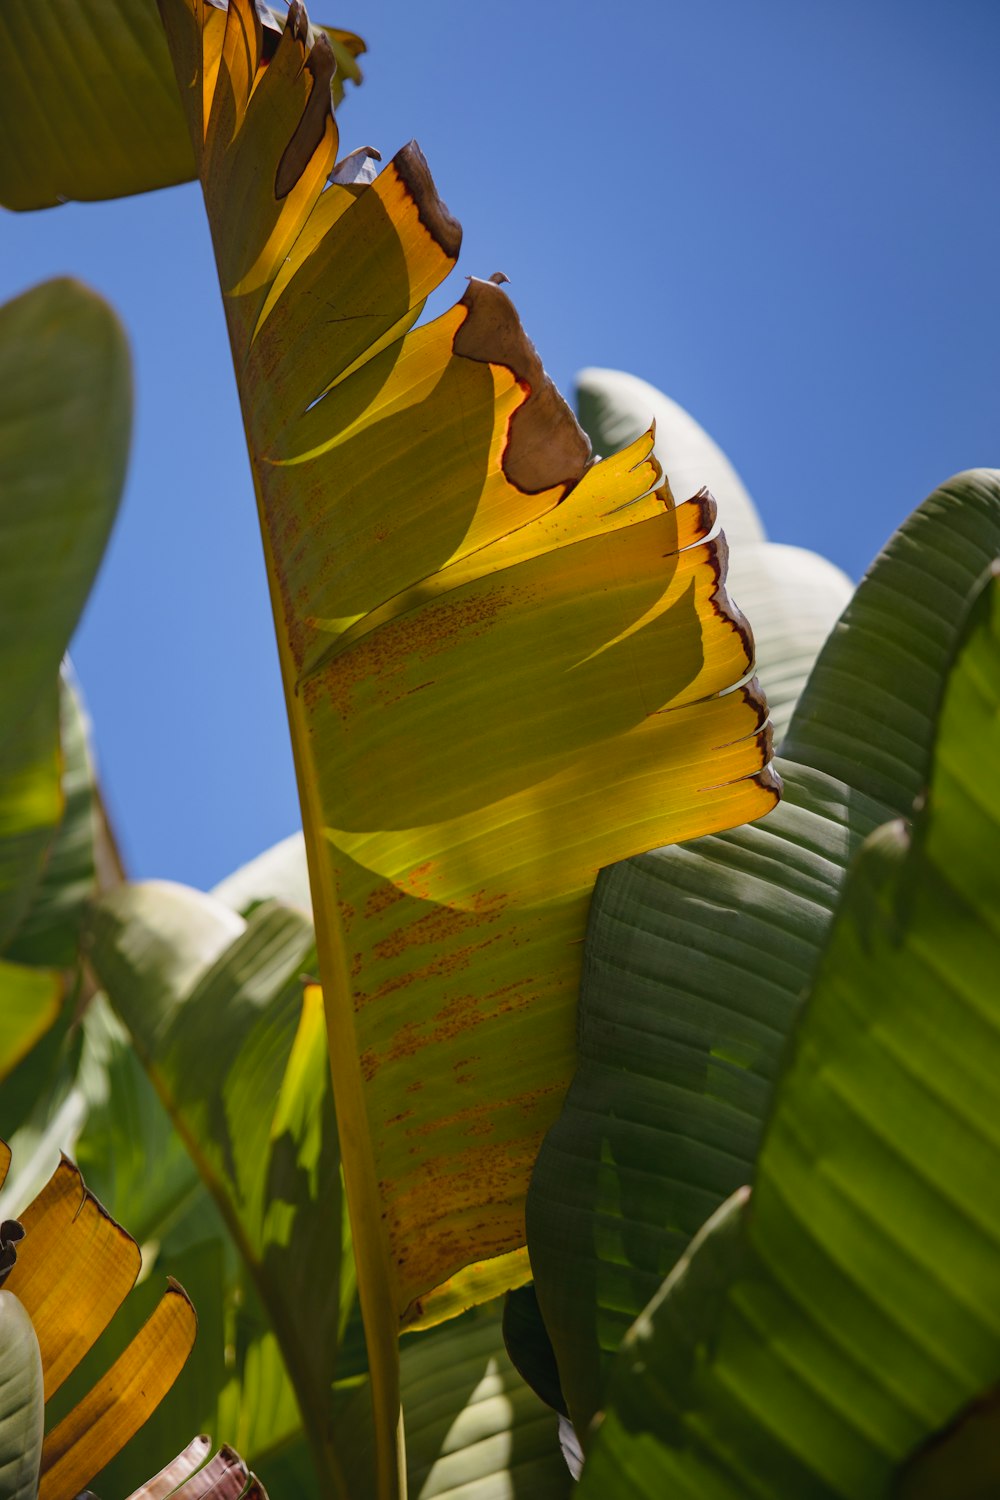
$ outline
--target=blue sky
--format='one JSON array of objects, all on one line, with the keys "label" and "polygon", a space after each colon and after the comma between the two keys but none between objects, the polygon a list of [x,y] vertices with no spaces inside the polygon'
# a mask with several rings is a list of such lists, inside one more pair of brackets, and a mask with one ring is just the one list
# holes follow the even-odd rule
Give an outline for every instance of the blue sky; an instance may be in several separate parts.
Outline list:
[{"label": "blue sky", "polygon": [[[320,7],[316,18],[354,27],[369,41],[365,84],[341,110],[342,149],[370,143],[387,155],[414,135],[425,150],[444,198],[466,227],[462,262],[436,305],[461,295],[461,274],[505,271],[525,324],[552,375],[568,394],[575,370],[589,363],[623,368],[651,380],[691,410],[731,455],[776,539],[818,549],[858,577],[891,531],[929,490],[959,468],[1000,464],[1000,196],[998,189],[1000,11],[993,0],[946,5],[926,0],[699,0],[685,4],[548,0],[530,7],[405,0],[358,3],[356,11]],[[73,651],[94,720],[103,780],[131,873],[208,885],[296,827],[298,814],[250,484],[211,250],[194,186],[120,202],[2,218],[0,299],[50,275],[71,272],[100,289],[117,307],[133,340],[138,410],[130,476],[121,518]]]}]

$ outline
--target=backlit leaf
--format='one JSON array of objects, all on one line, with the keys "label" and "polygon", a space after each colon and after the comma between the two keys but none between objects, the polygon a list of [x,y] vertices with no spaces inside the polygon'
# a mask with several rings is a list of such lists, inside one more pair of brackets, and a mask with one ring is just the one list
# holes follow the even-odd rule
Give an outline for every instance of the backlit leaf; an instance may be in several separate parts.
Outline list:
[{"label": "backlit leaf", "polygon": [[128,1442],[173,1384],[193,1346],[197,1324],[193,1307],[182,1288],[172,1283],[140,1332],[99,1383],[44,1439],[38,1500],[59,1500],[73,1495]]},{"label": "backlit leaf", "polygon": [[452,1314],[478,1295],[460,1273],[484,1259],[510,1255],[508,1283],[525,1278],[523,1198],[535,1152],[571,1075],[580,942],[596,870],[635,851],[760,816],[776,801],[763,699],[751,684],[752,639],[724,593],[725,547],[706,538],[715,510],[706,494],[673,509],[645,437],[621,456],[589,468],[589,444],[546,375],[501,287],[475,278],[451,312],[415,328],[425,299],[454,266],[461,236],[416,145],[404,146],[370,184],[327,185],[339,142],[328,99],[332,57],[320,39],[311,47],[298,3],[266,68],[260,24],[250,0],[232,0],[225,28],[204,0],[164,0],[161,7],[199,161],[255,478],[301,797],[343,1156],[384,1461],[381,1494],[398,1487],[390,1466],[398,1416],[396,1339],[399,1328]]}]

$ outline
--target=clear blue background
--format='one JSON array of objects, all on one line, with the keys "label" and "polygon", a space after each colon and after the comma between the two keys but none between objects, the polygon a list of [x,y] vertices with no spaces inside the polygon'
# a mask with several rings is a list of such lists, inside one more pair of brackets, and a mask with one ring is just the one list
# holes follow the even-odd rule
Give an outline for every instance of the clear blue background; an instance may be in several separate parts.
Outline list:
[{"label": "clear blue background", "polygon": [[[367,37],[366,81],[341,110],[342,150],[371,143],[388,155],[413,135],[425,149],[443,196],[466,226],[462,262],[445,295],[461,295],[460,273],[505,271],[528,331],[564,392],[584,364],[619,366],[649,379],[687,406],[725,447],[757,500],[772,538],[818,549],[858,577],[894,527],[930,489],[960,467],[1000,464],[1000,193],[998,189],[1000,10],[995,0],[717,0],[486,4],[473,0],[356,0],[356,12],[322,7],[316,18],[355,28]],[[119,308],[135,347],[137,418],[129,484],[117,530],[73,650],[94,720],[103,781],[131,874],[210,884],[299,824],[249,476],[212,258],[195,186],[121,202],[3,218],[0,230],[0,298],[47,276],[71,271],[99,289]]]}]

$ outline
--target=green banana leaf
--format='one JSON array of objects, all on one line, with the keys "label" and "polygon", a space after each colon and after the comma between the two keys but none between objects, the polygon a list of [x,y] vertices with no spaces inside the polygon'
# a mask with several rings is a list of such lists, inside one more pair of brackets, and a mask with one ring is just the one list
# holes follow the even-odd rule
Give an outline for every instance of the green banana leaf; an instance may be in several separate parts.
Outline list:
[{"label": "green banana leaf", "polygon": [[87,716],[68,662],[63,663],[59,684],[59,733],[61,753],[62,816],[47,852],[44,867],[29,904],[4,955],[11,961],[41,968],[71,970],[79,963],[79,933],[84,907],[94,895],[97,886],[96,851],[99,815]]},{"label": "green banana leaf", "polygon": [[332,1101],[321,997],[317,985],[304,983],[315,962],[313,930],[305,916],[270,901],[257,907],[246,922],[213,898],[179,886],[153,883],[116,888],[95,908],[90,935],[92,964],[215,1202],[243,1261],[265,1317],[243,1365],[240,1390],[219,1406],[235,1417],[246,1402],[259,1417],[234,1435],[249,1459],[264,1470],[260,1454],[304,1425],[322,1493],[346,1494],[338,1456],[331,1447],[329,1405],[340,1339],[354,1300],[354,1270],[341,1199],[340,1163]]},{"label": "green banana leaf", "polygon": [[[8,0],[0,8],[0,140],[0,204],[15,211],[50,207],[70,199],[104,199],[156,189],[191,180],[196,174],[195,161],[155,0]],[[356,58],[365,49],[361,40],[349,32],[329,31],[339,68],[332,83],[339,99],[345,78],[361,81]],[[267,20],[274,36],[279,24],[267,9]]]},{"label": "green banana leaf", "polygon": [[1000,1247],[1000,1011],[996,978],[1000,961],[1000,781],[984,769],[1000,764],[1000,565],[993,565],[967,613],[941,707],[930,778],[912,827],[898,818],[867,838],[851,871],[810,996],[777,1086],[748,1204],[737,1200],[709,1229],[637,1324],[616,1360],[610,1402],[585,1467],[580,1499],[674,1495],[872,1500],[890,1494],[903,1467],[976,1399],[991,1396],[1000,1380],[1000,1328],[995,1293]]},{"label": "green banana leaf", "polygon": [[112,312],[100,298],[70,280],[56,280],[38,287],[0,307],[0,382],[6,394],[0,421],[0,555],[4,560],[0,589],[0,953],[7,947],[29,907],[65,805],[60,773],[58,673],[60,664],[101,560],[123,485],[130,427],[130,369],[125,338]]},{"label": "green banana leaf", "polygon": [[706,485],[717,500],[720,522],[730,547],[728,587],[732,599],[753,624],[757,674],[767,698],[776,747],[780,749],[791,715],[817,655],[853,592],[853,583],[838,567],[812,551],[767,541],[764,528],[748,491],[727,457],[703,428],[678,404],[645,381],[621,371],[589,367],[575,378],[578,416],[598,453],[609,454],[636,440],[654,420],[656,428],[655,452],[675,496],[682,500]]},{"label": "green banana leaf", "polygon": [[[0,1271],[0,1492],[6,1500],[34,1500],[37,1494],[44,1425],[43,1371],[38,1341],[30,1318],[22,1304],[12,1293],[1,1290],[4,1274]],[[5,1222],[0,1228],[0,1253],[7,1252],[9,1225]]]},{"label": "green banana leaf", "polygon": [[463,1500],[489,1500],[496,1494],[519,1500],[562,1500],[574,1488],[559,1446],[557,1418],[520,1379],[503,1348],[500,1307],[494,1302],[425,1333],[406,1336],[401,1351],[401,1383],[407,1422],[407,1447],[410,1493],[414,1500],[439,1500],[460,1495]]},{"label": "green banana leaf", "polygon": [[[465,1500],[543,1500],[560,1500],[572,1491],[571,1477],[560,1451],[557,1418],[521,1380],[504,1350],[500,1304],[495,1300],[426,1331],[406,1334],[401,1343],[401,1391],[407,1426],[407,1467],[411,1500],[443,1500],[455,1496]],[[336,1422],[335,1438],[349,1454],[349,1481],[352,1498],[370,1495],[375,1473],[374,1434],[361,1388],[343,1407]]]},{"label": "green banana leaf", "polygon": [[601,1403],[607,1359],[702,1223],[751,1173],[785,1041],[824,949],[849,860],[862,839],[888,818],[907,813],[925,782],[940,691],[970,589],[1000,546],[1000,474],[976,470],[948,482],[917,509],[873,564],[817,662],[794,716],[779,767],[785,787],[782,805],[763,823],[631,861],[601,875],[591,913],[579,1023],[580,1065],[562,1114],[542,1147],[528,1199],[528,1238],[538,1299],[557,1357],[568,1408],[582,1436]]}]

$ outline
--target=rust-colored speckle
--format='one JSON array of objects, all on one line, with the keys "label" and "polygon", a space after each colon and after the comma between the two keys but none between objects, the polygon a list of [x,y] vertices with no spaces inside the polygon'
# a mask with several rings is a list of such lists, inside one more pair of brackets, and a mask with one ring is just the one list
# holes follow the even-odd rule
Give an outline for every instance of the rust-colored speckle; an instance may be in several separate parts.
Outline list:
[{"label": "rust-colored speckle", "polygon": [[468,967],[475,955],[498,940],[503,934],[493,934],[480,942],[436,956],[427,963],[399,974],[391,975],[370,991],[355,990],[354,1003],[356,1012],[372,1003],[399,992],[429,978],[441,978],[455,975]]},{"label": "rust-colored speckle", "polygon": [[[427,945],[440,945],[451,937],[477,926],[495,921],[503,912],[507,904],[506,897],[497,895],[488,898],[485,892],[479,892],[471,910],[438,905],[415,921],[399,928],[374,945],[373,954],[376,959],[385,960],[397,957],[409,948]],[[425,865],[410,873],[413,878],[430,869],[430,865]]]},{"label": "rust-colored speckle", "polygon": [[341,899],[338,903],[341,919],[345,931],[349,930],[356,916],[356,909],[351,903],[345,900]]},{"label": "rust-colored speckle", "polygon": [[365,919],[369,920],[380,914],[398,901],[405,899],[406,893],[391,881],[386,881],[372,890],[366,898],[363,910]]},{"label": "rust-colored speckle", "polygon": [[487,583],[438,597],[383,624],[354,640],[348,648],[320,657],[305,678],[317,677],[332,707],[346,723],[360,705],[371,701],[383,708],[401,700],[419,685],[421,690],[435,685],[425,676],[425,664],[468,639],[486,634],[509,609],[522,607],[533,595],[526,586],[515,587],[508,579]]}]

